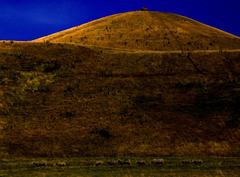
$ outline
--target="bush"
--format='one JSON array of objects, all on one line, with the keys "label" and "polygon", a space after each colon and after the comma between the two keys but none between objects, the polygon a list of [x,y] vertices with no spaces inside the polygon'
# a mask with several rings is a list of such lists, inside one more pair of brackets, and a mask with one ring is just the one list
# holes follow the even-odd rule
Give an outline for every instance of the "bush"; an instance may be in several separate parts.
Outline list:
[{"label": "bush", "polygon": [[61,65],[61,64],[56,61],[52,61],[42,64],[42,68],[43,72],[48,73],[50,72],[54,72],[60,69]]},{"label": "bush", "polygon": [[180,82],[176,83],[175,87],[179,89],[184,89],[199,88],[203,88],[203,84],[200,82],[195,81],[197,82],[192,82],[186,83]]},{"label": "bush", "polygon": [[136,109],[138,110],[138,109],[147,111],[155,108],[160,105],[163,101],[163,100],[161,95],[157,96],[149,96],[141,95],[143,96],[138,96],[133,98],[133,104],[134,104]]},{"label": "bush", "polygon": [[96,134],[105,139],[109,139],[113,137],[113,136],[108,128],[98,128],[92,131],[93,134]]},{"label": "bush", "polygon": [[33,91],[31,92],[42,91],[48,91],[49,89],[49,85],[54,82],[54,75],[49,74],[45,74],[38,72],[20,72],[21,78],[19,82],[19,91],[20,89],[23,93],[27,91]]},{"label": "bush", "polygon": [[74,111],[65,111],[65,112],[60,114],[61,116],[67,118],[71,118],[76,116],[76,112]]}]

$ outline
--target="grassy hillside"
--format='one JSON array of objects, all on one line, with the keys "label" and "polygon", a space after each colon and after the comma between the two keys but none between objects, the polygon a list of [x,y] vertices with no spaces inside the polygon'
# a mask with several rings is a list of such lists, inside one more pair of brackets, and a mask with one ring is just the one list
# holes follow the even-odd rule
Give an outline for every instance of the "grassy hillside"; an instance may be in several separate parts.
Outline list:
[{"label": "grassy hillside", "polygon": [[100,48],[88,48],[74,45],[43,43],[1,43],[0,48],[0,137],[1,156],[45,156],[49,157],[56,156],[93,156],[134,155],[138,156],[181,155],[233,155],[238,156],[240,152],[240,114],[239,110],[240,98],[240,52],[221,51],[217,52],[175,53],[139,52],[124,52],[116,50],[104,50]]},{"label": "grassy hillside", "polygon": [[209,26],[185,17],[174,14],[146,11],[137,11],[118,14],[99,19],[64,31],[57,33],[35,40],[37,42],[41,42],[48,41],[56,43],[75,43],[83,45],[91,45],[105,47],[109,47],[129,49],[154,50],[196,50],[201,49],[205,50],[210,49],[232,49],[239,48],[240,44],[240,38],[230,34]]}]

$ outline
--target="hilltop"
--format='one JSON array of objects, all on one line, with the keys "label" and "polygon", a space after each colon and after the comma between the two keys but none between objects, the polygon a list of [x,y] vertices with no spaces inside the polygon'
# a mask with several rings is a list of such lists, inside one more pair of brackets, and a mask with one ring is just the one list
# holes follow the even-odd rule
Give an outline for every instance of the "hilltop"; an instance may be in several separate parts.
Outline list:
[{"label": "hilltop", "polygon": [[36,42],[42,42],[47,41],[57,43],[72,43],[84,45],[91,45],[105,47],[128,49],[151,50],[164,50],[162,51],[171,50],[197,50],[201,49],[203,50],[218,49],[216,50],[225,49],[235,49],[240,47],[240,38],[233,35],[185,17],[175,14],[146,11],[136,11],[134,12],[122,13],[102,18],[76,27],[44,37],[34,40]]},{"label": "hilltop", "polygon": [[[153,12],[129,12],[108,17],[30,42],[6,42],[0,44],[0,157],[19,156],[45,157],[108,156],[146,156],[203,155],[240,156],[240,114],[239,110],[240,98],[240,47],[239,38],[232,35],[183,17],[176,15]],[[151,23],[158,32],[150,34],[157,36],[145,38],[141,28],[139,33],[134,29],[138,27],[140,22],[131,21],[142,17],[146,18],[145,24]],[[102,32],[107,23],[113,25],[110,32],[112,37],[122,32],[123,38],[107,38],[107,33]],[[178,27],[188,31],[188,36],[178,30],[180,45],[175,39],[171,32]],[[174,21],[171,29],[162,27],[162,21],[170,25],[170,18]],[[170,43],[166,45],[162,40],[166,29]],[[88,36],[86,43],[80,43],[81,36]],[[94,34],[103,35],[103,40],[96,40]],[[192,36],[193,45],[185,45],[188,41]],[[125,40],[134,41],[125,45],[121,44]],[[123,31],[124,27],[132,26],[128,31]],[[145,45],[144,41],[152,41],[151,45]],[[189,24],[191,28],[186,27],[184,23]],[[213,45],[207,45],[214,40]],[[137,38],[141,43],[136,43]]]}]

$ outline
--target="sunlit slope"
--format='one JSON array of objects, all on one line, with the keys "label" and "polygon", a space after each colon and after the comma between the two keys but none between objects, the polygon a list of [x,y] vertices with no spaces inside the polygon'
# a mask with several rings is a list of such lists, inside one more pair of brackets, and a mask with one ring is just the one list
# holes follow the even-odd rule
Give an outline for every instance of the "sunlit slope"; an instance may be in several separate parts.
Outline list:
[{"label": "sunlit slope", "polygon": [[121,52],[111,50],[91,49],[75,45],[38,43],[6,43],[0,45],[0,152],[0,156],[32,156],[36,157],[43,156],[53,157],[60,156],[68,157],[73,156],[115,156],[120,155],[149,156],[172,155],[209,155],[238,156],[240,152],[240,114],[239,110],[240,98],[240,52],[225,51],[193,53]]},{"label": "sunlit slope", "polygon": [[37,42],[50,41],[48,42],[75,43],[85,45],[92,45],[104,47],[149,50],[192,50],[219,49],[217,50],[226,49],[240,48],[240,38],[212,27],[206,25],[185,17],[174,14],[146,11],[135,11],[131,12],[123,13],[106,17],[57,33],[35,40]]}]

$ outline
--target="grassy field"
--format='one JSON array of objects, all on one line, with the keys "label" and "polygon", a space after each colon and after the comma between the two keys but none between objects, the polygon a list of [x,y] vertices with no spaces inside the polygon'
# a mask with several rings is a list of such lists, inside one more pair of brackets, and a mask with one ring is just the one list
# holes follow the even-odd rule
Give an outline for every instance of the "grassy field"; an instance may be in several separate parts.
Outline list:
[{"label": "grassy field", "polygon": [[180,170],[167,170],[148,168],[139,168],[141,169],[133,168],[129,169],[125,168],[126,169],[118,168],[113,168],[100,167],[96,168],[75,168],[53,169],[39,169],[35,170],[31,169],[15,170],[5,172],[0,175],[3,176],[14,176],[18,177],[22,176],[31,177],[41,177],[45,176],[50,177],[70,177],[68,176],[75,177],[146,177],[183,177],[193,177],[191,176],[198,177],[225,177],[223,176],[230,177],[237,177],[240,175],[240,171],[238,170],[230,170],[232,169],[224,170],[200,170],[196,169]]},{"label": "grassy field", "polygon": [[[163,176],[174,177],[181,176],[210,177],[220,176],[233,177],[238,177],[240,174],[240,158],[220,158],[214,157],[202,158],[203,163],[199,165],[193,164],[181,164],[185,160],[195,159],[197,158],[185,157],[168,157],[164,159],[164,164],[160,165],[154,165],[150,163],[153,158],[127,158],[131,161],[131,165],[115,165],[111,166],[106,164],[107,161],[112,160],[117,160],[112,158],[87,158],[55,159],[30,159],[8,160],[2,160],[0,168],[0,176],[30,176],[39,177],[46,176],[53,177],[57,176],[62,177],[69,176],[76,177],[74,176],[93,177],[118,177],[122,176],[127,177],[133,177],[146,176],[150,177]],[[50,164],[54,162],[66,162],[66,165],[62,167],[53,167],[49,166],[39,167],[35,167],[31,164],[34,162],[38,162],[40,161],[44,161]],[[137,165],[140,160],[144,160],[147,164],[143,166]],[[103,160],[104,164],[96,166],[95,162]]]}]

